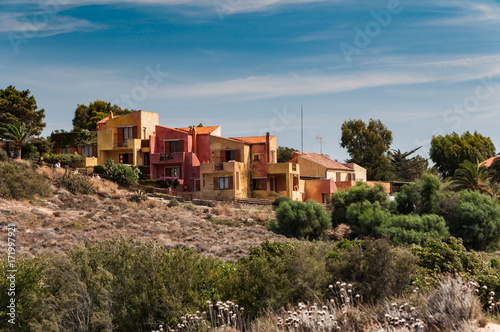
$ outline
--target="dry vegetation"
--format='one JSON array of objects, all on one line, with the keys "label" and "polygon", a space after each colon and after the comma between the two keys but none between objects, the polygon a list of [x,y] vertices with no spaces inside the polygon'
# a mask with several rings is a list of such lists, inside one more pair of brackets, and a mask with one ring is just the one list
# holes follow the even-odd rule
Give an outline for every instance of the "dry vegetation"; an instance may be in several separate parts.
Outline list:
[{"label": "dry vegetation", "polygon": [[[156,198],[151,198],[144,202],[138,203],[128,201],[131,192],[119,189],[115,183],[92,178],[97,196],[73,195],[63,189],[59,189],[52,198],[27,201],[12,201],[0,200],[0,225],[5,226],[9,223],[18,224],[19,251],[33,256],[46,250],[68,249],[78,242],[86,240],[95,240],[99,241],[122,235],[141,240],[154,240],[168,248],[181,247],[190,247],[204,255],[211,255],[225,259],[236,259],[245,254],[250,246],[257,246],[266,239],[282,241],[286,239],[267,230],[265,225],[267,220],[274,217],[271,207],[235,205],[223,204],[215,207],[197,206],[187,202],[175,207],[168,207],[169,201]],[[41,168],[40,172],[49,177],[61,175],[65,171]],[[0,247],[3,251],[8,245],[3,237],[0,241]]]}]

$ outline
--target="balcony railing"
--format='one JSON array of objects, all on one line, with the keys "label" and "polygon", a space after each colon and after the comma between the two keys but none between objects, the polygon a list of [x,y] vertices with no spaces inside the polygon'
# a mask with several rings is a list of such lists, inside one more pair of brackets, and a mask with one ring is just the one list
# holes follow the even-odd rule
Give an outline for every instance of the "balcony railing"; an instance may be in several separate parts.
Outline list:
[{"label": "balcony railing", "polygon": [[118,142],[114,144],[115,149],[117,147],[128,147],[128,142],[126,141],[122,141],[124,142]]},{"label": "balcony railing", "polygon": [[164,154],[160,154],[160,161],[169,161],[174,159],[174,154],[168,154],[162,153]]}]

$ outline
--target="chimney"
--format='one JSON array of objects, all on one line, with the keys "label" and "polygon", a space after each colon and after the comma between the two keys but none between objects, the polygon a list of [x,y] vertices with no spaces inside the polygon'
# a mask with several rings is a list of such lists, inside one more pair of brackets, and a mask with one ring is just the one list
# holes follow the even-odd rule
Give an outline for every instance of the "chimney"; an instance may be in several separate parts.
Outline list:
[{"label": "chimney", "polygon": [[111,110],[109,113],[109,119],[113,119],[113,113]]},{"label": "chimney", "polygon": [[193,152],[196,156],[197,154],[197,127],[193,127]]},{"label": "chimney", "polygon": [[272,160],[271,159],[271,153],[270,138],[270,134],[268,131],[266,134],[266,155],[267,163],[271,163],[274,161]]}]

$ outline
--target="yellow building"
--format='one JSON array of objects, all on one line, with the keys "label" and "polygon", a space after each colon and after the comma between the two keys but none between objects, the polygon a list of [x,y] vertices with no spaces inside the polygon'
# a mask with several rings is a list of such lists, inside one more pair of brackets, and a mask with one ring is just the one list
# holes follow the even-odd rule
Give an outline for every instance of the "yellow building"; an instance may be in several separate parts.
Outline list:
[{"label": "yellow building", "polygon": [[[108,117],[97,123],[97,131],[98,164],[103,165],[108,159],[112,159],[116,163],[120,163],[132,165],[149,167],[149,136],[154,134],[155,128],[159,123],[159,114],[145,111],[137,111],[129,114],[118,116],[114,116],[111,112]],[[145,169],[144,173],[149,174],[149,169]]]},{"label": "yellow building", "polygon": [[204,196],[215,199],[236,198],[260,198],[273,199],[280,196],[286,196],[296,200],[302,200],[300,178],[298,165],[289,163],[277,164],[277,150],[276,137],[268,134],[264,136],[227,138],[214,136],[210,136],[210,145],[211,161],[200,165],[200,174],[202,181],[202,191]]}]

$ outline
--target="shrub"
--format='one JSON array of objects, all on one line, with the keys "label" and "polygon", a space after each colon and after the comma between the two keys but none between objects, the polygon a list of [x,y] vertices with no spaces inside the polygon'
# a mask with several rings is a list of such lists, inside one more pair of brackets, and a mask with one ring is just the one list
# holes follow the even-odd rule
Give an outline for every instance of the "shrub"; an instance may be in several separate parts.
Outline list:
[{"label": "shrub", "polygon": [[448,220],[451,234],[457,237],[461,237],[466,247],[480,250],[484,250],[488,248],[497,248],[500,240],[500,205],[496,199],[477,192],[467,191],[462,191],[460,194],[460,202],[453,217]]},{"label": "shrub", "polygon": [[5,162],[9,159],[6,151],[2,149],[0,149],[0,162]]},{"label": "shrub", "polygon": [[277,222],[270,223],[272,230],[280,234],[290,237],[316,239],[320,238],[325,229],[331,228],[331,220],[329,214],[324,210],[323,206],[312,201],[305,202],[293,201],[286,201],[281,203],[280,207],[276,211]]},{"label": "shrub", "polygon": [[364,182],[358,181],[355,186],[346,191],[340,191],[332,195],[331,199],[333,208],[332,213],[332,221],[333,227],[346,222],[346,216],[347,210],[351,204],[367,201],[371,203],[379,202],[381,204],[389,204],[388,197],[382,184],[377,184],[374,186],[370,186]]},{"label": "shrub", "polygon": [[417,215],[395,215],[382,222],[379,228],[379,232],[383,235],[388,236],[394,245],[409,244],[422,244],[430,238],[433,238],[437,240],[446,240],[449,236],[448,228],[443,217],[435,215],[425,215],[421,216]]},{"label": "shrub", "polygon": [[176,200],[178,199],[172,198],[168,204],[168,207],[175,207],[180,205],[178,201]]},{"label": "shrub", "polygon": [[75,168],[77,165],[85,160],[85,157],[81,156],[82,155],[64,154],[46,154],[44,155],[43,156],[43,161],[49,164],[56,164],[60,159],[61,161],[61,166],[67,166],[71,168]]},{"label": "shrub", "polygon": [[131,201],[139,203],[147,200],[148,198],[147,194],[143,191],[139,189],[135,193],[131,195],[130,199]]},{"label": "shrub", "polygon": [[153,186],[145,186],[145,191],[148,193],[154,193],[155,191],[155,187]]},{"label": "shrub", "polygon": [[438,178],[434,175],[427,173],[422,176],[422,179],[416,181],[415,183],[411,183],[403,186],[400,191],[396,196],[397,211],[402,214],[411,214],[409,213],[424,214],[439,213],[438,204],[439,196],[443,193],[440,192],[441,184]]},{"label": "shrub", "polygon": [[139,169],[127,165],[121,164],[116,164],[112,163],[107,170],[107,173],[111,181],[122,184],[137,184],[139,179]]},{"label": "shrub", "polygon": [[284,196],[280,196],[282,197],[278,197],[272,202],[272,206],[275,210],[280,206],[282,202],[286,202],[291,201],[291,198]]},{"label": "shrub", "polygon": [[465,324],[469,324],[473,325],[476,320],[481,316],[481,306],[479,301],[475,294],[475,289],[471,285],[460,278],[457,279],[447,278],[441,281],[437,289],[429,295],[426,306],[428,314],[427,317],[427,324],[432,330],[441,331],[465,331],[461,327]]},{"label": "shrub", "polygon": [[41,197],[49,197],[53,194],[48,180],[43,176],[39,174],[27,163],[22,163],[11,161],[0,163],[0,197],[7,199],[23,200],[28,199],[32,199],[37,195]]},{"label": "shrub", "polygon": [[107,174],[106,169],[105,170],[104,166],[100,165],[95,165],[93,168],[93,173],[96,174]]},{"label": "shrub", "polygon": [[66,169],[65,173],[55,181],[55,182],[58,187],[62,187],[66,189],[73,194],[93,195],[95,191],[94,192],[94,187],[89,177],[78,173],[74,173]]},{"label": "shrub", "polygon": [[180,183],[177,177],[163,177],[155,181],[159,184],[159,187],[164,188],[171,188],[175,189]]}]

